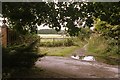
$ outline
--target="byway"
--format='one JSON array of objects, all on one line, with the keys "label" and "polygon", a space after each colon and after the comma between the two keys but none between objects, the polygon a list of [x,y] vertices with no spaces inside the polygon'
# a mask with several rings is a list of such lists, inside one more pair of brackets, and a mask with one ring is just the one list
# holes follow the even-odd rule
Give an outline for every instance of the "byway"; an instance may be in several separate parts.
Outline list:
[{"label": "byway", "polygon": [[43,78],[117,78],[119,77],[118,73],[119,73],[118,67],[117,66],[113,66],[97,62],[98,61],[87,62],[89,61],[75,60],[73,59],[68,57],[64,57],[50,56],[44,56],[46,57],[38,58],[40,59],[36,62],[35,66],[39,68],[39,67],[43,69],[43,71],[41,75],[38,77]]}]

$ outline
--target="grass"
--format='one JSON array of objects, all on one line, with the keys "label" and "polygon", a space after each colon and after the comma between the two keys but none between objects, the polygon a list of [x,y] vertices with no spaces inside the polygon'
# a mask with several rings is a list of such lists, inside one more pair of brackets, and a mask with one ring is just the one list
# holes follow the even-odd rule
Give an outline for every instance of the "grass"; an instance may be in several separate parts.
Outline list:
[{"label": "grass", "polygon": [[97,61],[98,61],[112,65],[119,65],[120,63],[120,58],[119,60],[120,55],[118,54],[117,53],[117,49],[118,51],[117,46],[118,45],[111,46],[107,43],[109,42],[104,39],[104,38],[94,35],[96,36],[92,36],[92,38],[87,42],[89,42],[87,48],[87,53],[86,51],[85,55],[91,55],[95,57]]},{"label": "grass", "polygon": [[[81,48],[86,44],[83,40],[82,42],[79,38],[72,37],[74,38],[69,38],[69,39],[66,37],[64,37],[68,39],[61,39],[60,40],[58,35],[58,37],[56,36],[57,37],[53,36],[56,38],[58,38],[58,39],[54,39],[56,40],[51,39],[51,41],[49,41],[50,39],[48,41],[48,42],[46,40],[43,40],[43,42],[46,46],[41,46],[39,47],[38,52],[41,54],[47,54],[49,56],[68,56],[69,55],[77,49]],[[51,43],[51,45],[53,44],[53,40],[55,42],[54,43],[55,46],[47,46],[48,45],[49,42],[49,44]],[[47,38],[51,36],[49,34]],[[63,46],[60,45],[61,43],[62,45]]]},{"label": "grass", "polygon": [[52,47],[65,46],[69,46],[73,45],[72,40],[73,39],[69,36],[56,34],[38,34],[40,37],[40,46],[44,47],[42,46],[47,47]]},{"label": "grass", "polygon": [[112,65],[120,65],[120,58],[119,60],[120,55],[110,54],[102,54],[98,52],[99,53],[93,53],[89,51],[90,52],[86,52],[85,55],[91,55],[95,57],[96,61],[101,62]]},{"label": "grass", "polygon": [[78,46],[71,46],[69,47],[39,47],[39,53],[42,54],[47,54],[49,56],[68,56],[70,54],[75,50],[79,48]]},{"label": "grass", "polygon": [[[52,39],[50,40],[51,39],[45,40],[43,40],[43,43],[47,45],[49,43],[50,44],[51,42],[51,45],[53,44],[53,41],[55,46],[50,47],[52,46],[48,46],[40,46],[38,50],[39,53],[42,54],[47,54],[49,56],[67,56],[71,54],[71,53],[77,49],[82,47],[85,43],[81,42],[79,39],[74,37],[75,38],[71,38],[66,36],[65,35],[63,39],[61,39],[60,40],[59,37],[62,37],[60,36],[56,36],[52,37],[51,35],[45,35],[44,34],[45,38],[50,38]],[[52,38],[53,38],[59,38],[58,39],[53,40]],[[62,46],[60,45],[62,42]],[[64,39],[64,38],[68,38],[66,39]],[[73,45],[72,43],[73,41]],[[65,46],[66,45],[68,46]]]}]

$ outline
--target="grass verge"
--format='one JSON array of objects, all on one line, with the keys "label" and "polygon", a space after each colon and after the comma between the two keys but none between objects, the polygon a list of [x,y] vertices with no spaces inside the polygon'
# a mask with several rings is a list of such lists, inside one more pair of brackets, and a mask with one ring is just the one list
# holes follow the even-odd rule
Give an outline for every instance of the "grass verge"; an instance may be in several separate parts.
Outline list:
[{"label": "grass verge", "polygon": [[89,39],[87,47],[87,51],[86,51],[85,55],[91,55],[95,57],[97,61],[98,61],[112,65],[120,65],[120,55],[118,53],[118,46],[116,45],[109,45],[109,41],[106,40],[102,37],[95,35],[90,38],[92,39]]},{"label": "grass verge", "polygon": [[37,51],[41,54],[47,54],[49,56],[66,56],[70,54],[75,50],[79,48],[78,46],[72,46],[68,47],[39,47],[39,51]]}]

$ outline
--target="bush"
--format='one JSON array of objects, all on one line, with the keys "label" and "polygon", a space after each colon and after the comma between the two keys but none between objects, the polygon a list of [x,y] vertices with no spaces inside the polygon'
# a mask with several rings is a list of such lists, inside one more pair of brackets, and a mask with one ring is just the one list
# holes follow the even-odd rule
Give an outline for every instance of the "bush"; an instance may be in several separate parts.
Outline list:
[{"label": "bush", "polygon": [[33,43],[30,43],[32,44],[25,46],[27,45],[23,45],[13,48],[15,47],[9,48],[5,48],[7,49],[3,48],[2,52],[3,50],[3,56],[2,54],[3,58],[3,68],[6,67],[11,67],[9,68],[18,67],[16,68],[21,67],[28,67],[26,68],[33,66],[34,62],[38,57],[37,52],[34,50],[33,52]]},{"label": "bush", "polygon": [[88,41],[88,50],[93,52],[94,53],[103,53],[107,50],[108,46],[108,42],[104,39],[106,38],[100,37],[99,35],[93,34],[95,35],[92,35],[90,39]]},{"label": "bush", "polygon": [[67,39],[67,41],[63,44],[66,46],[70,46],[74,45],[74,43],[73,39]]},{"label": "bush", "polygon": [[73,39],[69,39],[65,40],[55,40],[51,42],[40,42],[40,46],[50,47],[54,47],[65,46],[70,46],[74,45],[74,43]]},{"label": "bush", "polygon": [[91,33],[92,33],[90,29],[88,28],[81,28],[81,30],[79,32],[78,38],[83,41],[84,41],[90,38]]},{"label": "bush", "polygon": [[[15,45],[7,48],[3,48],[2,50],[3,54],[2,57],[3,61],[2,59],[3,66],[2,64],[3,70],[3,74],[5,73],[9,73],[12,74],[15,70],[16,72],[16,69],[28,68],[32,68],[33,67],[35,62],[37,61],[38,57],[42,57],[44,55],[41,55],[37,54],[37,45],[39,40],[37,38],[35,41],[35,39],[30,43],[28,43],[19,45]],[[2,75],[5,76],[6,76],[6,75]]]},{"label": "bush", "polygon": [[110,39],[105,39],[105,37],[104,36],[100,36],[97,34],[93,34],[95,35],[92,35],[88,42],[88,44],[87,49],[89,53],[92,53],[90,54],[94,56],[98,58],[97,59],[101,60],[106,63],[111,64],[119,64],[120,62],[119,56],[120,57],[118,46],[116,42],[116,40],[112,39],[114,40]]}]

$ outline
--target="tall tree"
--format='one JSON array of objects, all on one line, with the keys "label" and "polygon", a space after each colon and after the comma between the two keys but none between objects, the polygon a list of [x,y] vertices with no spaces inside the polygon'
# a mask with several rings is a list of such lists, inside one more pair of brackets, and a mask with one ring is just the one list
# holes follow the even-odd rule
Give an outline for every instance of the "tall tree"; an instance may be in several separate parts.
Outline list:
[{"label": "tall tree", "polygon": [[[69,29],[67,30],[70,34],[71,35],[76,36],[74,35],[78,35],[79,31],[81,30],[80,28],[81,26],[85,27],[85,26],[89,27],[93,26],[94,20],[95,18],[99,18],[103,21],[105,21],[112,25],[120,25],[120,3],[118,2],[113,2],[115,3],[109,2],[110,3],[98,2],[95,3],[91,2],[88,3],[84,2],[60,2],[56,3],[52,2],[44,2],[36,3],[38,2],[29,3],[25,2],[21,3],[11,3],[13,2],[8,3],[4,2],[6,3],[3,3],[3,16],[8,18],[10,24],[12,24],[12,28],[14,28],[17,30],[26,32],[27,31],[34,30],[33,26],[34,27],[36,25],[41,25],[43,22],[45,25],[49,25],[49,27],[54,28],[58,31],[61,29],[61,26],[66,27]],[[86,24],[83,26],[84,22]]]}]

